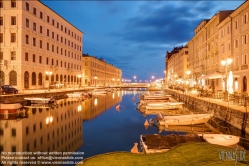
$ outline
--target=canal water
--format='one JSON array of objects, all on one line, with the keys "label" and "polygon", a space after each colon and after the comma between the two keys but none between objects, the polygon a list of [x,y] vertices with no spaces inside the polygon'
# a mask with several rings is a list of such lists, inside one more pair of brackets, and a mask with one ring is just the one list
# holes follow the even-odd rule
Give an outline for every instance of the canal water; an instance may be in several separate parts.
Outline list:
[{"label": "canal water", "polygon": [[[34,153],[37,152],[55,152],[52,156],[57,157],[63,152],[67,153],[65,156],[88,158],[99,154],[117,151],[130,151],[134,145],[135,142],[139,143],[140,135],[145,134],[161,134],[166,135],[174,133],[181,134],[195,130],[200,132],[205,131],[210,132],[215,129],[209,126],[201,125],[194,128],[191,127],[175,128],[168,130],[154,126],[144,127],[145,121],[155,117],[157,115],[142,115],[137,109],[140,94],[146,91],[130,90],[132,91],[117,91],[103,95],[99,95],[83,101],[72,99],[59,100],[56,106],[49,107],[39,106],[31,106],[27,107],[25,112],[22,117],[6,117],[0,121],[0,151],[11,152],[33,152],[29,157],[34,157],[36,162],[42,159],[42,155],[46,156],[47,154]],[[69,159],[75,162],[81,161],[83,158],[75,159]],[[116,109],[116,105],[120,105],[120,109]],[[74,156],[72,152],[79,152],[82,154],[76,153]],[[54,158],[50,161],[58,160]]]}]

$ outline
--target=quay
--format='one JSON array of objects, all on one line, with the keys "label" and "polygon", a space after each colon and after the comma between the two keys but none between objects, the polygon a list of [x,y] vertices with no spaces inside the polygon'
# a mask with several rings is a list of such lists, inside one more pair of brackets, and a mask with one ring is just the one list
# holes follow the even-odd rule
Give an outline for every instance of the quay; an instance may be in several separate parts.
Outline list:
[{"label": "quay", "polygon": [[205,112],[214,112],[214,117],[217,118],[222,121],[229,124],[243,132],[249,133],[249,118],[248,120],[249,97],[245,98],[245,103],[238,105],[237,103],[233,102],[224,101],[221,99],[217,99],[209,97],[199,97],[197,92],[195,93],[191,92],[187,92],[183,93],[182,91],[171,89],[164,89],[165,93],[170,95],[177,100],[185,103],[185,107],[189,109],[194,111]]}]

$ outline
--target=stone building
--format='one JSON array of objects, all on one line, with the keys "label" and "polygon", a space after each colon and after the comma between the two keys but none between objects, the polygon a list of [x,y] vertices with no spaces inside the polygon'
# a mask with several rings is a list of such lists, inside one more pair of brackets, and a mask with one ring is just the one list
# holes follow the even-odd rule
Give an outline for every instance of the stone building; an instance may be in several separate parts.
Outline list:
[{"label": "stone building", "polygon": [[30,89],[47,88],[48,86],[56,81],[62,82],[66,87],[76,85],[78,80],[77,76],[81,75],[82,67],[82,47],[83,33],[73,25],[59,15],[47,6],[42,3],[38,0],[31,1],[27,0],[8,0],[10,1],[0,0],[0,51],[0,62],[1,66],[0,75],[0,84],[8,84],[18,88],[19,89]]},{"label": "stone building", "polygon": [[[233,10],[229,10],[221,11],[214,15],[212,18],[204,20],[194,29],[195,35],[187,42],[188,60],[187,67],[183,66],[183,68],[192,72],[190,77],[197,81],[201,84],[205,86],[212,86],[217,89],[224,90],[224,81],[226,80],[229,71],[232,71],[234,75],[233,82],[234,82],[233,87],[234,90],[240,92],[244,92],[248,91],[248,84],[249,70],[248,66],[249,60],[248,52],[249,44],[249,24],[248,20],[249,8],[249,1],[245,1],[244,3],[240,5],[237,9]],[[171,56],[166,57],[166,61],[173,63],[166,64],[166,72],[169,73],[171,69],[174,65],[172,60],[169,59],[175,56],[169,55]],[[208,79],[207,77],[214,73],[218,73],[222,75],[222,78]],[[229,65],[222,66],[221,63],[222,60],[227,60],[228,58],[232,58],[232,63]],[[203,75],[205,79],[201,79]],[[174,71],[176,70],[174,67]]]},{"label": "stone building", "polygon": [[83,81],[82,85],[85,86],[116,86],[121,85],[122,77],[122,70],[121,70],[113,65],[114,64],[109,64],[102,58],[98,58],[87,54],[83,54],[82,61],[82,65],[83,69],[82,74],[82,81]]}]

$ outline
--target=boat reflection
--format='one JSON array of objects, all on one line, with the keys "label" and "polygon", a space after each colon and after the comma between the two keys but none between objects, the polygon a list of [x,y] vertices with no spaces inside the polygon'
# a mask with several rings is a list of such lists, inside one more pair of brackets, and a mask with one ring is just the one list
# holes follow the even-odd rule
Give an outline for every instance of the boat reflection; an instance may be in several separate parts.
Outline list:
[{"label": "boat reflection", "polygon": [[96,96],[91,98],[87,100],[82,101],[82,115],[83,121],[86,120],[90,120],[95,118],[101,114],[102,113],[106,111],[110,108],[116,105],[122,101],[122,96],[119,91],[115,91],[112,93],[108,93],[105,95],[100,95],[96,97]]},{"label": "boat reflection", "polygon": [[[10,120],[1,119],[0,124],[0,151],[7,152],[29,152],[29,154],[24,156],[30,159],[20,159],[18,165],[28,165],[26,164],[20,164],[20,161],[29,161],[36,162],[36,165],[42,165],[37,163],[37,162],[42,160],[37,157],[42,156],[61,156],[59,155],[40,155],[35,155],[34,152],[71,152],[75,151],[83,144],[82,123],[82,108],[81,101],[76,101],[58,100],[56,105],[39,107],[33,106],[28,106],[24,108],[28,114],[27,119],[22,119],[18,121],[14,119]],[[31,160],[32,156],[35,159]],[[48,161],[47,159],[42,161]]]}]

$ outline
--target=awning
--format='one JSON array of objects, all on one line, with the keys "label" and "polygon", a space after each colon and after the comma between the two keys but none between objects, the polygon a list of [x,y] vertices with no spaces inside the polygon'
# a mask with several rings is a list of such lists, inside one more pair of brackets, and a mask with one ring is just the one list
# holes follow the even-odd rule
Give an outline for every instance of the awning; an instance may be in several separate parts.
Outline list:
[{"label": "awning", "polygon": [[[200,79],[214,79],[223,78],[226,76],[218,72],[213,72],[215,73],[211,73],[197,78]],[[234,79],[235,78],[241,77],[238,75],[233,75]]]}]

